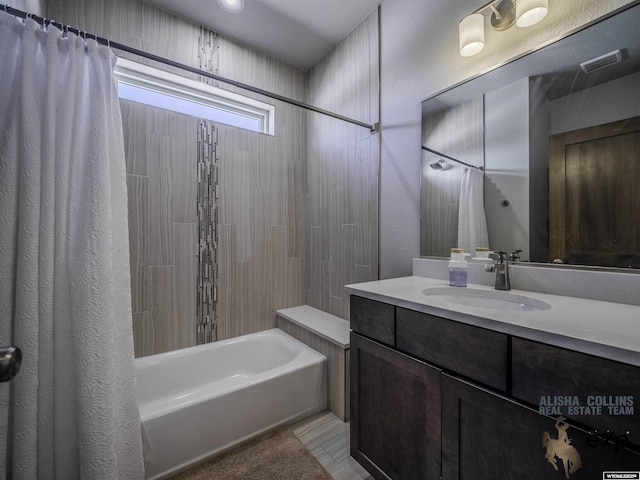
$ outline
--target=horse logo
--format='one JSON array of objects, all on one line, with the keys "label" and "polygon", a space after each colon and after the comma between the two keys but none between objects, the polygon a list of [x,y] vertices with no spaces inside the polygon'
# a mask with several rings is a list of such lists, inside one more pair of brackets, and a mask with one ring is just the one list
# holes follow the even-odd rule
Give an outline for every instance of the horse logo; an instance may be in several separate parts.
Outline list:
[{"label": "horse logo", "polygon": [[546,449],[545,459],[558,471],[557,459],[562,460],[566,479],[570,480],[570,474],[574,473],[582,467],[581,458],[577,450],[571,444],[571,439],[568,438],[567,431],[569,425],[565,423],[566,417],[560,416],[556,418],[555,426],[558,437],[557,439],[552,439],[549,433],[545,431],[542,437],[542,447]]}]

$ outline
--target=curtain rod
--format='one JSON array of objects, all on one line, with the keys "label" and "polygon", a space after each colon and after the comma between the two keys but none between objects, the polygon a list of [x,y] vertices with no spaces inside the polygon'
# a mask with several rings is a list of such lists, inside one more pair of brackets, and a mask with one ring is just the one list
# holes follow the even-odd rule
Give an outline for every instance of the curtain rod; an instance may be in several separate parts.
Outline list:
[{"label": "curtain rod", "polygon": [[456,162],[466,166],[472,168],[482,171],[484,171],[484,167],[472,165],[470,164],[454,158],[440,152],[424,146],[422,146],[422,149],[439,156],[444,157],[448,159]]},{"label": "curtain rod", "polygon": [[0,10],[22,19],[30,18],[44,27],[52,25],[64,32],[71,32],[86,39],[90,38],[108,47],[143,57],[150,60],[154,61],[227,84],[305,109],[369,129],[371,133],[379,132],[379,123],[369,124],[326,110],[281,95],[211,73],[156,55],[88,33],[61,23],[14,8],[4,4],[0,4]]}]

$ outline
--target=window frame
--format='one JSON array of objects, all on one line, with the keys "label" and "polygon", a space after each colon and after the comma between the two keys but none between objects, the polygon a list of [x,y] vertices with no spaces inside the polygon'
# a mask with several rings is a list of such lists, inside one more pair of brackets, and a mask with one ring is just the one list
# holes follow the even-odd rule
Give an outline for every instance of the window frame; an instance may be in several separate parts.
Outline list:
[{"label": "window frame", "polygon": [[[217,110],[255,120],[259,126],[258,130],[248,129],[247,130],[275,136],[275,106],[201,82],[193,80],[124,58],[118,56],[114,70],[114,75],[117,85],[122,83],[197,104]],[[218,120],[211,119],[214,123],[226,123]],[[156,107],[163,108],[162,104]]]}]

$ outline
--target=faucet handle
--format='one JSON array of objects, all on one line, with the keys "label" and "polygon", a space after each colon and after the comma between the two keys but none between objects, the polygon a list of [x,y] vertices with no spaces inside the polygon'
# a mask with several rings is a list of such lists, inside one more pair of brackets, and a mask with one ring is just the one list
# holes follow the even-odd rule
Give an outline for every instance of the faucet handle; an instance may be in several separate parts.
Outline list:
[{"label": "faucet handle", "polygon": [[495,272],[495,265],[500,265],[504,263],[508,258],[507,253],[502,251],[493,251],[489,253],[489,258],[491,258],[495,263],[490,264],[485,266],[485,271],[490,272]]},{"label": "faucet handle", "polygon": [[520,249],[514,251],[509,254],[509,258],[512,262],[516,262],[520,261],[520,256],[519,254],[523,251]]}]

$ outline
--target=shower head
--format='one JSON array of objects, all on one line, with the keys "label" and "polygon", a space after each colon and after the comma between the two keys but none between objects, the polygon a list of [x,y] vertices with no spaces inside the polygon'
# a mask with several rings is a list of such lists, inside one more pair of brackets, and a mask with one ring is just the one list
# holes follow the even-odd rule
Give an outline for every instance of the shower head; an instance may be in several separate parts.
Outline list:
[{"label": "shower head", "polygon": [[429,165],[432,169],[437,170],[442,170],[444,166],[444,161],[442,158],[438,160],[438,161],[430,163]]}]

